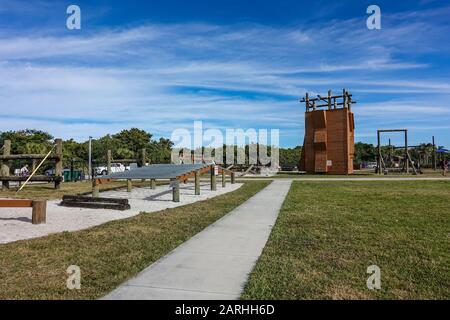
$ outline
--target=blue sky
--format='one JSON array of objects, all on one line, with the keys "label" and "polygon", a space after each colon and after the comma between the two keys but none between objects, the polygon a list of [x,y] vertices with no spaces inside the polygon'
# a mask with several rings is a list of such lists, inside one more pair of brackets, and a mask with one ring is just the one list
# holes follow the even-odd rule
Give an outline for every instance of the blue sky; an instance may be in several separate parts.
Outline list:
[{"label": "blue sky", "polygon": [[[193,121],[202,120],[204,128],[255,128],[280,129],[281,146],[294,146],[303,143],[304,108],[298,101],[307,91],[313,94],[325,93],[329,89],[338,92],[345,88],[351,91],[358,103],[354,108],[356,123],[356,141],[375,143],[377,128],[409,128],[411,144],[430,141],[433,134],[440,145],[450,146],[450,3],[434,0],[388,1],[236,1],[232,0],[208,1],[137,1],[24,1],[0,0],[0,131],[34,128],[46,130],[59,137],[85,140],[90,135],[97,137],[131,127],[139,127],[159,136],[169,137],[173,129],[193,127]],[[382,15],[382,30],[366,29],[366,8],[372,4],[380,5]],[[66,9],[72,3],[81,7],[82,30],[66,29]],[[385,138],[401,144],[401,136],[394,134]]]}]

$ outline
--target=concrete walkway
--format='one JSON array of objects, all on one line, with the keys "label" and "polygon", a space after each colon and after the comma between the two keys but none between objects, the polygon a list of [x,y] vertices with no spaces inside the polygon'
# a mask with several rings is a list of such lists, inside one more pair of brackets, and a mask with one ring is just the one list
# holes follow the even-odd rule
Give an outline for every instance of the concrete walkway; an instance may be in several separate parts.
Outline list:
[{"label": "concrete walkway", "polygon": [[131,299],[189,300],[204,299],[210,300],[217,299],[239,299],[249,274],[252,270],[266,243],[285,197],[290,189],[291,180],[275,180],[267,187],[225,216],[144,270],[134,278],[126,282],[103,298],[112,300]]}]

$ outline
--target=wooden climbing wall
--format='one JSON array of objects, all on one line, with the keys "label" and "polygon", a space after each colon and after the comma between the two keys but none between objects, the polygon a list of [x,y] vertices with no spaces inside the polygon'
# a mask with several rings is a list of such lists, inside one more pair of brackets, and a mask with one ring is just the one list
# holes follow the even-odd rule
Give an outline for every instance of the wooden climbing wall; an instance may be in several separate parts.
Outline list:
[{"label": "wooden climbing wall", "polygon": [[305,112],[305,135],[302,153],[302,157],[300,161],[300,170],[309,173],[353,174],[354,138],[354,116],[350,109],[346,107],[338,109],[316,110]]}]

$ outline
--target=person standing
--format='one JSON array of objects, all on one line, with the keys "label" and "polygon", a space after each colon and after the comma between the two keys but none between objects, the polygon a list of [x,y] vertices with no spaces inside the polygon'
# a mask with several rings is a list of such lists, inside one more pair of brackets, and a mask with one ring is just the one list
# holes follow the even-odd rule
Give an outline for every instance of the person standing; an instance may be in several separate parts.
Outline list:
[{"label": "person standing", "polygon": [[446,176],[448,170],[449,162],[447,158],[444,158],[442,168],[443,166],[442,170],[443,168],[443,176]]}]

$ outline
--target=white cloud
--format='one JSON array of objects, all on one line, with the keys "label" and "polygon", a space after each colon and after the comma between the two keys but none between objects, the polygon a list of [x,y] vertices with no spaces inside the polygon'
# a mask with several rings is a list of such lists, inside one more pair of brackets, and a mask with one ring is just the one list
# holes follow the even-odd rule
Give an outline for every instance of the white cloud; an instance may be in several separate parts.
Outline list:
[{"label": "white cloud", "polygon": [[[450,92],[450,80],[442,75],[442,81],[428,80],[423,75],[437,67],[432,62],[408,56],[413,47],[415,56],[429,52],[447,52],[445,38],[437,40],[442,35],[442,26],[429,22],[421,15],[409,13],[413,19],[408,24],[395,15],[387,18],[388,26],[379,33],[370,33],[359,20],[336,21],[323,26],[273,27],[251,24],[224,26],[201,24],[186,24],[146,25],[121,29],[84,33],[75,36],[41,31],[19,34],[0,32],[0,114],[9,117],[0,119],[1,130],[28,127],[45,129],[63,137],[97,135],[132,126],[138,126],[165,135],[179,126],[191,126],[193,120],[203,120],[216,126],[281,128],[281,136],[298,137],[296,144],[301,142],[301,131],[303,127],[303,107],[297,100],[306,92],[321,93],[330,88],[336,90],[346,87],[361,97],[360,105],[355,109],[363,123],[362,128],[369,122],[375,126],[384,117],[400,117],[412,125],[413,119],[439,117],[441,121],[449,120],[449,109],[444,102]],[[413,103],[416,95],[426,93],[439,94],[437,104],[423,106],[426,100]],[[384,93],[390,98],[379,99]],[[427,47],[432,42],[435,47]]]}]

